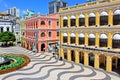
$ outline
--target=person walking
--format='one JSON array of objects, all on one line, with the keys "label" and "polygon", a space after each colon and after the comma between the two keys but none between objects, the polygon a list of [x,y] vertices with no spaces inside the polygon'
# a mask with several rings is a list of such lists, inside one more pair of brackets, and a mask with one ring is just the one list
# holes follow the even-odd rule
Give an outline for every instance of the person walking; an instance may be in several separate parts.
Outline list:
[{"label": "person walking", "polygon": [[53,57],[56,59],[55,53],[53,51]]}]

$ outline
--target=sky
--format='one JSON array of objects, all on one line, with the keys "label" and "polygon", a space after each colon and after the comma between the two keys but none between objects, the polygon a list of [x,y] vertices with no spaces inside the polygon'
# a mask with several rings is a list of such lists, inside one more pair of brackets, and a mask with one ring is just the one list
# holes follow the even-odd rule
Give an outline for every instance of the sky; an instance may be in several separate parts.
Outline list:
[{"label": "sky", "polygon": [[[0,12],[3,12],[10,8],[15,6],[20,9],[20,13],[22,16],[23,12],[24,14],[27,9],[35,11],[36,15],[37,13],[44,14],[48,14],[48,10],[49,12],[48,7],[48,3],[54,0],[0,0]],[[62,0],[68,3],[68,6],[74,6],[77,2],[79,4],[84,3],[88,0]]]}]

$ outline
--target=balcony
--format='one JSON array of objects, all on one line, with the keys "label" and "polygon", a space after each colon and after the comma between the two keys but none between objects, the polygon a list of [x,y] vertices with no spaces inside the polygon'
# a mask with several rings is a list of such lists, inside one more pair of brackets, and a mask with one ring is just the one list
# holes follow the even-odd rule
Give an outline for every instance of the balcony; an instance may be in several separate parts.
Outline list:
[{"label": "balcony", "polygon": [[117,51],[113,49],[103,48],[97,48],[94,46],[95,47],[91,46],[93,47],[82,45],[76,45],[78,46],[74,45],[69,44],[69,45],[63,43],[60,45],[68,47],[72,47],[81,49],[94,51],[100,52],[104,52],[111,53],[120,54],[120,50],[117,50]]}]

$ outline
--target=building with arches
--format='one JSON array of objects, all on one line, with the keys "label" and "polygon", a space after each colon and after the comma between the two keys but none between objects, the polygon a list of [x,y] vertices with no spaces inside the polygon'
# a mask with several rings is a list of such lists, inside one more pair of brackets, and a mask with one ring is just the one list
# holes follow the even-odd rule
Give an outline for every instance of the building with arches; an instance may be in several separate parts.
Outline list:
[{"label": "building with arches", "polygon": [[56,46],[54,45],[58,42],[59,38],[59,34],[58,36],[59,32],[59,21],[58,23],[59,17],[57,13],[56,14],[42,15],[39,14],[25,19],[25,28],[24,41],[22,42],[22,46],[30,50],[32,50],[34,45],[35,47],[36,45],[37,51],[37,52],[46,51],[47,51],[49,47],[51,47]]},{"label": "building with arches", "polygon": [[81,63],[85,65],[85,66],[89,66],[90,65],[97,69],[102,68],[109,72],[115,71],[119,73],[120,75],[120,1],[118,0],[97,0],[99,1],[87,2],[88,3],[73,6],[64,8],[61,8],[59,12],[60,16],[59,21],[60,19],[60,45],[61,45],[59,49],[59,56],[69,61],[73,61],[76,63]]}]

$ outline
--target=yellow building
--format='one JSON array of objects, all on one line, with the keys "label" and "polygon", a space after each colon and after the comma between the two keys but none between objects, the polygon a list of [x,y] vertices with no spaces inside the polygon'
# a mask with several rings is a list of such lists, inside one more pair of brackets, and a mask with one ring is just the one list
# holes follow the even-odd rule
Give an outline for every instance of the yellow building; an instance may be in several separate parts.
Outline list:
[{"label": "yellow building", "polygon": [[109,72],[113,71],[120,72],[120,0],[99,0],[96,2],[88,2],[84,4],[76,5],[71,7],[61,8],[59,12],[60,16],[60,28],[61,26],[60,33],[60,43],[61,45],[59,49],[59,56],[69,61],[73,61],[76,63],[82,63],[86,66],[88,66],[90,65],[97,69],[102,68]]}]

